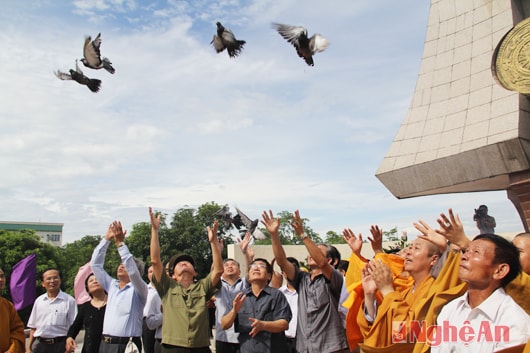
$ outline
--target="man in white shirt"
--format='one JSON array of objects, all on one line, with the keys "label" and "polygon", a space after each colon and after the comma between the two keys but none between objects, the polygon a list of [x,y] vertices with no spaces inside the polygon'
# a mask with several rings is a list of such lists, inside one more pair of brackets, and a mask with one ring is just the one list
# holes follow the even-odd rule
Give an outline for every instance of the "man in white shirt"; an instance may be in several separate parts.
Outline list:
[{"label": "man in white shirt", "polygon": [[42,274],[42,286],[46,289],[46,293],[38,297],[35,302],[27,325],[30,329],[29,341],[26,350],[27,353],[64,353],[68,329],[72,324],[77,313],[76,299],[60,290],[61,283],[60,272],[56,269],[49,269]]},{"label": "man in white shirt", "polygon": [[431,344],[431,353],[458,352],[492,352],[526,343],[530,337],[530,318],[526,313],[510,296],[506,294],[503,288],[519,274],[521,270],[518,251],[514,245],[500,236],[492,234],[481,234],[476,237],[463,252],[459,269],[459,278],[468,284],[468,289],[464,295],[455,299],[444,306],[437,319],[437,329]]}]

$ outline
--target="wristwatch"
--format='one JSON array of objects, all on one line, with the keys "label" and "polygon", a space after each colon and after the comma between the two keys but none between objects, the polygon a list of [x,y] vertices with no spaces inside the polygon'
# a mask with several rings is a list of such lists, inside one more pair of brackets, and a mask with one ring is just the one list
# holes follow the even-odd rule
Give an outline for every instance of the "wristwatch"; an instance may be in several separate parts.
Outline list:
[{"label": "wristwatch", "polygon": [[301,242],[302,241],[306,239],[307,237],[308,239],[308,235],[304,232],[300,237]]}]

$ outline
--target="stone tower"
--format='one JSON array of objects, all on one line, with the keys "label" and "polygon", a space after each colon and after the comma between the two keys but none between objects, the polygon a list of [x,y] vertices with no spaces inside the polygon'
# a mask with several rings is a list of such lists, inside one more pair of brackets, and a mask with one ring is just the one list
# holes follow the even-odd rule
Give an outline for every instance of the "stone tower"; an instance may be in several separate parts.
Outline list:
[{"label": "stone tower", "polygon": [[530,0],[431,0],[431,5],[422,59],[414,94],[406,116],[376,174],[377,178],[399,199],[427,195],[481,191],[504,190],[517,209],[527,232],[530,224],[530,96],[523,89],[530,80]]}]

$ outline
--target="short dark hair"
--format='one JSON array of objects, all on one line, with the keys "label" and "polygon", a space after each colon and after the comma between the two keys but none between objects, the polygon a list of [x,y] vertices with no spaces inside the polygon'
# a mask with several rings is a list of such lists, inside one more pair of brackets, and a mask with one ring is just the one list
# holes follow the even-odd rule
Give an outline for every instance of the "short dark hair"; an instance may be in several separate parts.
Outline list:
[{"label": "short dark hair", "polygon": [[299,262],[296,258],[292,257],[287,257],[286,259],[295,266],[295,267],[297,270],[300,266]]},{"label": "short dark hair", "polygon": [[510,269],[508,273],[501,281],[501,286],[504,287],[514,279],[521,273],[521,266],[519,258],[519,251],[515,245],[501,236],[489,233],[485,233],[476,236],[473,240],[484,240],[492,242],[495,246],[493,263],[498,264],[507,263]]},{"label": "short dark hair", "polygon": [[55,271],[57,272],[60,279],[62,279],[61,277],[61,273],[59,269],[55,268],[49,268],[44,271],[43,271],[41,275],[41,279],[44,280],[44,274],[49,271]]},{"label": "short dark hair", "polygon": [[324,243],[320,243],[316,245],[320,245],[326,247],[326,258],[330,258],[334,261],[332,261],[332,265],[336,270],[341,260],[341,255],[337,248],[335,246],[326,244]]}]

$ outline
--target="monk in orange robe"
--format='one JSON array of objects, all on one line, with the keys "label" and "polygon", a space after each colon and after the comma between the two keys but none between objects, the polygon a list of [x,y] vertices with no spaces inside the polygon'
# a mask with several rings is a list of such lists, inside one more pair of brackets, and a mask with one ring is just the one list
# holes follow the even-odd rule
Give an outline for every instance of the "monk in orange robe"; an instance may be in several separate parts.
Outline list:
[{"label": "monk in orange robe", "polygon": [[[363,270],[363,287],[365,295],[363,305],[357,316],[357,320],[364,340],[360,345],[362,352],[412,352],[416,353],[428,351],[430,347],[428,343],[429,333],[428,328],[436,324],[436,316],[443,305],[464,293],[466,288],[464,284],[458,279],[458,271],[454,270],[458,267],[460,256],[455,252],[447,249],[447,242],[443,235],[430,228],[425,222],[421,221],[413,225],[423,234],[406,251],[403,269],[409,272],[414,280],[414,285],[403,291],[399,291],[394,288],[392,280],[392,273],[388,266],[379,260],[371,261]],[[447,258],[439,275],[435,278],[429,273],[443,251],[447,254]],[[376,305],[375,294],[378,289],[382,292],[383,299],[380,305]],[[463,229],[461,223],[455,221],[449,231]],[[439,218],[438,223],[443,222]]]}]

